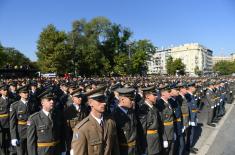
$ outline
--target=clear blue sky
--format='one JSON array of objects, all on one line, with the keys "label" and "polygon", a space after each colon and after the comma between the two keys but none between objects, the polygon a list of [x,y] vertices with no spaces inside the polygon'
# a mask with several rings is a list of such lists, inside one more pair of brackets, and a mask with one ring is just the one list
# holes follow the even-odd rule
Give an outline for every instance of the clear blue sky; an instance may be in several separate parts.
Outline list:
[{"label": "clear blue sky", "polygon": [[179,45],[185,43],[197,42],[213,50],[215,55],[228,55],[235,51],[235,0],[0,0],[0,41],[4,47],[14,47],[22,52],[32,60],[38,59],[35,54],[36,48],[36,43],[43,28],[49,24],[53,24],[60,30],[70,31],[72,21],[83,18],[89,20],[97,16],[105,16],[113,22],[120,24],[131,29],[134,35],[131,40],[146,39],[151,40],[154,45],[158,47],[167,47],[171,45]]}]

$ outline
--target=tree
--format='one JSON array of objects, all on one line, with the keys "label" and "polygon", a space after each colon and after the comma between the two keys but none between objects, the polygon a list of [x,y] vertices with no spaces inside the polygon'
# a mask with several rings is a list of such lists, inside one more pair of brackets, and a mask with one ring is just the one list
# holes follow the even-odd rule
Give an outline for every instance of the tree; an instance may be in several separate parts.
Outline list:
[{"label": "tree", "polygon": [[220,61],[218,62],[214,65],[213,70],[221,75],[227,75],[231,74],[235,72],[235,61],[231,62],[227,61]]},{"label": "tree", "polygon": [[2,45],[0,43],[0,68],[4,67],[4,66],[6,63],[6,55],[7,57],[6,53],[2,50],[4,49]]},{"label": "tree", "polygon": [[37,46],[37,50],[38,50],[36,53],[38,57],[38,65],[40,68],[42,72],[51,72],[62,73],[66,72],[71,65],[71,62],[69,61],[72,57],[70,49],[66,42],[67,37],[66,33],[62,31],[58,31],[54,25],[51,24],[44,28],[40,35]]},{"label": "tree", "polygon": [[6,48],[6,46],[3,50],[5,54],[5,64],[8,64],[12,66],[12,67],[17,66],[17,67],[29,65],[30,67],[31,63],[31,62],[29,58],[28,58],[23,54],[19,51],[14,48]]},{"label": "tree", "polygon": [[133,49],[129,52],[133,52],[132,56],[131,57],[131,66],[132,74],[141,74],[142,76],[143,71],[146,67],[146,61],[150,59],[150,55],[151,55],[156,52],[156,48],[153,45],[149,40],[140,40],[136,42],[134,42],[134,43],[130,49]]},{"label": "tree", "polygon": [[167,67],[167,73],[170,75],[175,75],[178,70],[178,74],[179,74],[183,75],[185,72],[185,66],[180,58],[178,58],[174,60],[173,59],[171,56],[167,59],[166,69]]},{"label": "tree", "polygon": [[196,66],[194,70],[194,73],[197,75],[201,76],[202,75],[202,71],[198,69],[200,68],[197,66]]},{"label": "tree", "polygon": [[174,60],[173,62],[174,74],[175,74],[177,70],[178,72],[178,74],[183,75],[185,74],[185,66],[180,58],[178,58]]},{"label": "tree", "polygon": [[170,75],[174,75],[175,73],[173,63],[173,59],[170,55],[170,57],[168,57],[166,65],[168,75],[169,74]]}]

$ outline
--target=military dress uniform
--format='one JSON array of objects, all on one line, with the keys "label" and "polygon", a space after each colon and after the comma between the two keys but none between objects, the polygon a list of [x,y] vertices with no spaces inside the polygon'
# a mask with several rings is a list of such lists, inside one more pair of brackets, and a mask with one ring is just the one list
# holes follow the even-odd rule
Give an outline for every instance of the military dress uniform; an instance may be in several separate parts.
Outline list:
[{"label": "military dress uniform", "polygon": [[67,107],[65,107],[64,114],[64,118],[66,122],[65,132],[66,138],[66,150],[69,151],[70,151],[71,147],[71,143],[73,135],[73,130],[77,124],[83,120],[83,119],[89,115],[89,109],[87,105],[86,104],[86,96],[83,94],[74,94],[73,96],[81,97],[82,98],[81,105],[71,104]]},{"label": "military dress uniform", "polygon": [[198,111],[197,102],[195,99],[195,96],[191,93],[187,92],[189,93],[185,94],[185,97],[187,100],[188,105],[189,109],[189,127],[187,135],[187,144],[186,148],[187,150],[192,152],[193,153],[194,153],[199,150],[193,147],[193,142],[196,128],[197,124],[197,115]]},{"label": "military dress uniform", "polygon": [[115,123],[112,119],[104,117],[102,121],[103,121],[102,125],[98,123],[98,121],[90,114],[89,116],[82,120],[79,124],[75,126],[73,136],[72,145],[73,155],[119,155],[119,151],[117,137],[116,127]]},{"label": "military dress uniform", "polygon": [[[116,123],[117,128],[118,140],[119,144],[120,152],[121,155],[137,155],[141,154],[141,150],[140,145],[141,136],[137,134],[141,133],[140,132],[140,127],[141,125],[135,113],[135,110],[133,109],[124,109],[123,107],[117,106],[112,113],[112,115]],[[117,90],[120,96],[133,97],[134,93],[134,89],[130,88],[120,88],[118,89]]]},{"label": "military dress uniform", "polygon": [[171,106],[168,102],[161,98],[156,105],[160,113],[161,118],[163,125],[163,130],[161,134],[162,134],[163,143],[166,142],[168,143],[168,147],[164,149],[164,153],[172,155],[174,150],[174,125],[173,120],[174,122],[173,110]]},{"label": "military dress uniform", "polygon": [[143,151],[142,153],[150,155],[155,155],[159,154],[162,150],[162,148],[160,136],[161,125],[159,115],[159,113],[156,107],[152,105],[151,107],[145,100],[143,103],[139,104],[140,106],[138,112],[138,117],[141,123],[144,136],[144,140],[143,140],[139,143],[141,144],[141,148]]},{"label": "military dress uniform", "polygon": [[[16,147],[17,155],[25,155],[29,154],[27,152],[27,123],[29,116],[35,112],[31,106],[33,105],[27,101],[19,100],[19,101],[12,103],[10,107],[10,129],[11,139],[14,140],[18,140],[18,144]],[[28,91],[27,87],[25,86],[24,86],[18,91],[24,91],[24,92]]]},{"label": "military dress uniform", "polygon": [[[212,125],[214,115],[214,111],[216,100],[216,96],[212,89],[210,88],[208,88],[206,92],[206,99],[208,112],[208,116],[207,123],[208,125]],[[214,124],[213,126],[215,126]]]},{"label": "military dress uniform", "polygon": [[[0,153],[1,155],[5,155],[9,154],[10,140],[10,134],[9,123],[9,119],[10,113],[9,115],[10,103],[12,103],[8,100],[11,100],[6,96],[1,96],[0,99]],[[4,86],[0,86],[1,87],[0,89],[3,89],[7,90],[7,86],[6,85]]]},{"label": "military dress uniform", "polygon": [[185,143],[184,142],[184,136],[182,131],[184,130],[183,122],[182,117],[182,113],[181,108],[179,103],[179,99],[178,96],[172,96],[168,101],[170,104],[173,110],[174,124],[174,131],[175,137],[174,135],[175,146],[174,151],[178,153],[175,154],[179,154],[182,155],[184,150]]},{"label": "military dress uniform", "polygon": [[31,155],[60,155],[62,151],[63,153],[65,150],[65,146],[63,134],[64,124],[59,113],[54,111],[52,114],[43,110],[40,111],[30,116],[28,123],[27,136],[27,144],[28,154]]}]

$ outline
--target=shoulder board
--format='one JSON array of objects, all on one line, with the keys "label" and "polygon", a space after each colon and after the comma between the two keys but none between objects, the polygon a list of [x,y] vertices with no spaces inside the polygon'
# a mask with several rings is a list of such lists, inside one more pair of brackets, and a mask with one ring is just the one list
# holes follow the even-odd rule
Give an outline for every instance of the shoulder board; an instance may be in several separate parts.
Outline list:
[{"label": "shoulder board", "polygon": [[85,124],[85,123],[89,121],[89,117],[87,117],[83,119],[80,123],[75,126],[75,128],[79,129],[79,128]]},{"label": "shoulder board", "polygon": [[29,118],[33,118],[35,116],[39,114],[39,112],[35,112],[35,113],[29,116]]},{"label": "shoulder board", "polygon": [[12,106],[18,103],[18,101],[16,101],[12,103],[11,106]]},{"label": "shoulder board", "polygon": [[142,104],[139,108],[139,115],[146,115],[148,113],[149,109],[148,105],[144,104]]}]

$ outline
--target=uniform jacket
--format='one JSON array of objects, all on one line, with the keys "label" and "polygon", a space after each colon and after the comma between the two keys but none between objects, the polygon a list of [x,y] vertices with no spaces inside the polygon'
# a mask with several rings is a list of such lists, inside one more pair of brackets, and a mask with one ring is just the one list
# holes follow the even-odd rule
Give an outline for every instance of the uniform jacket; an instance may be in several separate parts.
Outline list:
[{"label": "uniform jacket", "polygon": [[9,98],[5,99],[2,97],[0,97],[0,130],[3,128],[9,128],[9,121],[10,111],[9,113],[10,105],[10,101],[9,101],[10,99]]},{"label": "uniform jacket", "polygon": [[[59,155],[63,150],[64,152],[64,140],[63,133],[64,125],[63,120],[60,114],[56,112],[53,112],[51,117],[51,121],[48,116],[47,116],[42,110],[30,116],[28,123],[27,136],[27,145],[28,153],[31,155]],[[44,144],[46,143],[55,143],[54,146],[40,146],[40,144]]]},{"label": "uniform jacket", "polygon": [[120,154],[125,155],[131,155],[140,154],[141,150],[140,149],[140,143],[141,137],[138,136],[138,133],[140,133],[139,128],[140,130],[140,122],[138,121],[134,110],[129,110],[131,111],[127,114],[124,112],[118,107],[117,107],[112,114],[113,117],[116,123],[117,129],[118,139],[120,150]]},{"label": "uniform jacket", "polygon": [[187,100],[188,105],[189,109],[189,118],[190,122],[189,123],[193,122],[197,123],[197,115],[198,109],[196,101],[194,95],[193,95],[189,93],[188,93],[184,95],[186,96],[185,97]]},{"label": "uniform jacket", "polygon": [[160,135],[161,126],[159,113],[156,107],[155,106],[151,107],[145,103],[145,101],[138,105],[140,105],[138,112],[138,117],[140,121],[142,126],[142,130],[144,134],[143,136],[143,140],[140,141],[141,150],[143,150],[142,154],[143,153],[146,154],[156,154],[160,152],[162,148],[161,147]]},{"label": "uniform jacket", "polygon": [[173,111],[169,103],[166,103],[163,99],[159,99],[156,105],[157,105],[157,107],[160,113],[161,118],[163,125],[162,135],[163,141],[167,141],[175,139],[174,138],[174,132],[173,119],[174,121],[173,115]]},{"label": "uniform jacket", "polygon": [[72,145],[73,154],[76,155],[120,155],[119,150],[117,138],[116,125],[114,121],[112,119],[104,117],[104,126],[102,130],[102,128],[91,114],[82,121],[75,127],[73,136]]},{"label": "uniform jacket", "polygon": [[29,102],[26,104],[25,104],[20,100],[18,101],[13,103],[10,107],[10,127],[11,139],[18,139],[25,138],[28,136],[26,135],[27,129],[27,121],[30,115],[34,113],[31,106],[33,105]]}]

